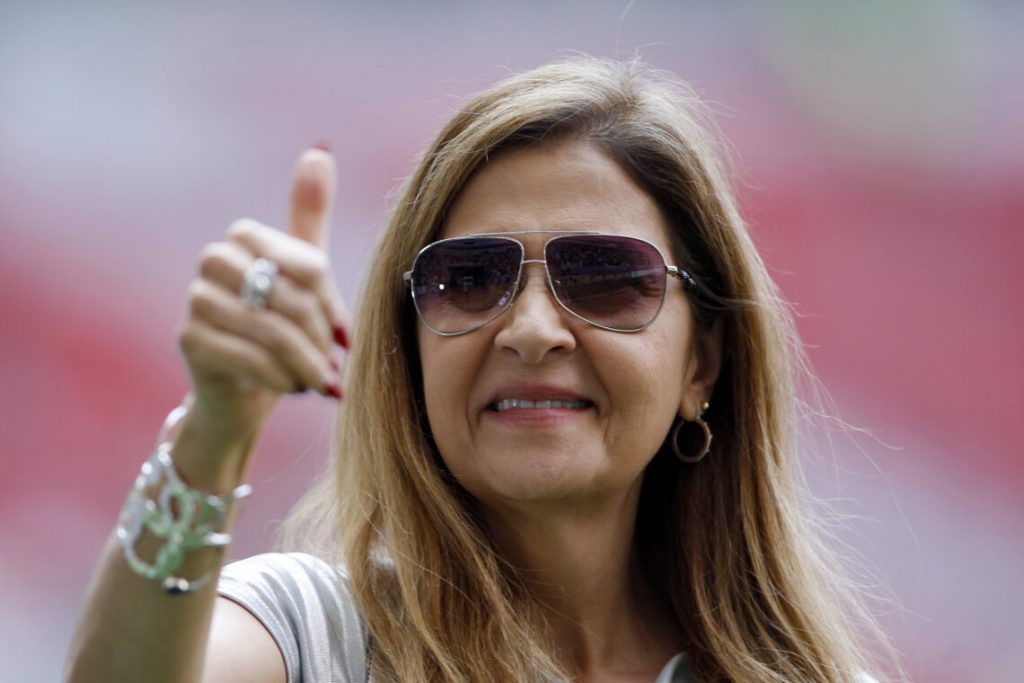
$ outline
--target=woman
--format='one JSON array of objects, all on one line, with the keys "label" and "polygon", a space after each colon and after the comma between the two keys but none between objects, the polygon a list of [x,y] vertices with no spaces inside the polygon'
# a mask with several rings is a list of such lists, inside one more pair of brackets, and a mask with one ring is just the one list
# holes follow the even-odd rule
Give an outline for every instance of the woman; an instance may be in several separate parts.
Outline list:
[{"label": "woman", "polygon": [[[850,616],[867,619],[810,529],[793,463],[794,373],[799,366],[791,323],[742,223],[701,104],[687,88],[641,65],[581,58],[546,66],[499,84],[470,102],[440,134],[405,187],[373,262],[350,356],[333,473],[307,496],[289,522],[288,546],[314,553],[254,557],[224,570],[217,599],[214,583],[250,448],[279,394],[312,389],[341,396],[331,341],[347,346],[349,329],[322,250],[335,171],[327,153],[311,150],[297,165],[290,235],[243,221],[204,253],[180,341],[194,384],[188,412],[139,480],[102,564],[72,649],[68,680],[362,680],[387,681],[852,681],[871,668],[853,633]],[[212,521],[189,536],[173,530],[193,506]],[[177,502],[161,509],[158,489]]]}]

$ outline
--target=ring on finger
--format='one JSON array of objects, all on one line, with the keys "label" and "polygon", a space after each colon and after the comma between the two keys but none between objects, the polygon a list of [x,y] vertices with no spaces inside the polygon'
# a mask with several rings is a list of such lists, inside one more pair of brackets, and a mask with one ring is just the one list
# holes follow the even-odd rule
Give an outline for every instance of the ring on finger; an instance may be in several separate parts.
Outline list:
[{"label": "ring on finger", "polygon": [[274,262],[264,258],[257,258],[245,271],[240,292],[240,298],[246,306],[252,309],[265,309],[271,292],[279,273],[278,267]]}]

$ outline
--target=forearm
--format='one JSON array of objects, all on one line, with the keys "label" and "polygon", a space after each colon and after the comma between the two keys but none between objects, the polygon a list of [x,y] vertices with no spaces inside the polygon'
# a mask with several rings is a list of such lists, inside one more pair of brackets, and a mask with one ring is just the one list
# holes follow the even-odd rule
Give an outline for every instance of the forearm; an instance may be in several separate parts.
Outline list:
[{"label": "forearm", "polygon": [[[199,682],[216,591],[215,579],[195,594],[171,595],[164,591],[160,582],[143,578],[132,571],[122,555],[120,544],[112,537],[105,547],[95,576],[90,587],[69,655],[66,676],[68,682],[118,681]],[[189,559],[182,568],[182,573],[201,572],[213,558],[218,572],[223,550],[204,550]]]},{"label": "forearm", "polygon": [[[225,548],[200,548],[187,551],[181,565],[173,573],[190,580],[209,574],[209,582],[196,592],[176,595],[167,592],[160,580],[145,578],[134,571],[126,560],[121,543],[115,534],[105,545],[88,593],[70,650],[66,675],[67,682],[116,681],[193,682],[200,681],[205,650],[216,594],[215,583],[225,554]],[[244,439],[234,446],[196,433],[195,417],[184,424],[172,452],[175,468],[188,485],[214,494],[229,490],[241,476],[250,439]],[[148,563],[166,541],[144,531],[134,547],[136,554]],[[231,509],[221,530],[229,532],[236,509]],[[215,458],[210,450],[222,451]]]}]

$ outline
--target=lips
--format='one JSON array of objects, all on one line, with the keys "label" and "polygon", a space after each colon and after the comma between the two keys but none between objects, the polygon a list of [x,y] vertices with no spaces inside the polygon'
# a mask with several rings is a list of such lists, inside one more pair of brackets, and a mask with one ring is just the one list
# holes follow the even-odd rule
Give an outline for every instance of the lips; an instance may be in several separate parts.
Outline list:
[{"label": "lips", "polygon": [[577,410],[589,408],[594,406],[594,402],[574,391],[560,387],[535,385],[531,386],[523,386],[505,387],[495,393],[487,405],[488,410],[498,412],[513,410]]}]

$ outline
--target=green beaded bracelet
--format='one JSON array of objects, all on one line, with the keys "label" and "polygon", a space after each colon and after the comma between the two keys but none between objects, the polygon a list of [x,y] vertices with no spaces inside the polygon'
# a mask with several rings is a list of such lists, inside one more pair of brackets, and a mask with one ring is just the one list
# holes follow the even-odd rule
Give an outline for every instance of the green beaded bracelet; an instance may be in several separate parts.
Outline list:
[{"label": "green beaded bracelet", "polygon": [[[214,574],[214,559],[206,571],[196,579],[190,580],[174,574],[184,561],[187,552],[196,549],[224,547],[230,543],[230,535],[221,531],[231,504],[251,494],[252,486],[242,485],[223,495],[217,496],[187,486],[181,479],[170,456],[173,440],[172,431],[188,411],[188,400],[169,414],[160,433],[155,450],[143,465],[122,508],[116,533],[127,562],[135,573],[147,579],[160,581],[169,594],[183,594],[198,591],[208,583]],[[164,542],[151,563],[141,559],[134,548],[145,529]],[[155,498],[149,493],[159,486]]]}]

